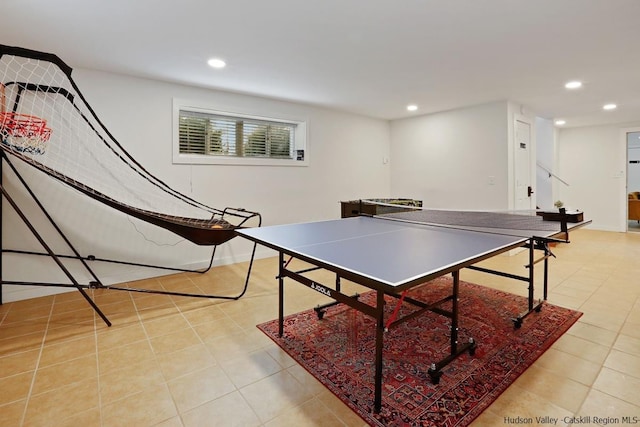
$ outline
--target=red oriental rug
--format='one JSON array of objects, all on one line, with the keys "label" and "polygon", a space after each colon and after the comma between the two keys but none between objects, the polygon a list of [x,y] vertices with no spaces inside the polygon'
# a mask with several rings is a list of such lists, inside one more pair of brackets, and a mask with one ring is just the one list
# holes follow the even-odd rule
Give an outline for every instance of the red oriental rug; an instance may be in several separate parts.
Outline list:
[{"label": "red oriental rug", "polygon": [[[321,321],[312,309],[285,317],[284,336],[279,338],[277,320],[257,325],[261,330],[372,426],[467,426],[484,410],[521,374],[579,319],[582,313],[545,303],[540,313],[534,312],[525,319],[520,329],[515,329],[510,319],[526,309],[527,303],[524,297],[460,281],[460,342],[465,343],[471,337],[478,343],[474,356],[465,353],[444,368],[438,385],[432,384],[427,373],[430,363],[444,358],[449,352],[449,319],[429,311],[391,329],[384,336],[382,409],[378,415],[373,412],[374,344],[375,323],[373,319],[343,305],[329,308]],[[425,302],[437,300],[451,293],[451,277],[443,277],[410,291],[412,297]],[[373,305],[376,294],[369,292],[360,296],[360,300]],[[398,300],[389,297],[387,301],[388,316],[394,309]],[[399,314],[406,314],[415,308],[404,303]]]}]

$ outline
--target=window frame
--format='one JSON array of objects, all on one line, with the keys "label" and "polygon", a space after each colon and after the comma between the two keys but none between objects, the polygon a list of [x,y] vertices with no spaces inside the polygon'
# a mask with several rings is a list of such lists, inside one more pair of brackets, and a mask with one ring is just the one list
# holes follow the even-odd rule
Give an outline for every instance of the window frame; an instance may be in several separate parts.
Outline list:
[{"label": "window frame", "polygon": [[[307,127],[307,120],[296,119],[280,115],[276,117],[259,114],[233,112],[226,108],[220,108],[216,106],[208,105],[200,101],[189,101],[173,98],[173,119],[172,156],[173,164],[200,164],[225,165],[272,166],[309,166],[309,157]],[[213,155],[186,153],[180,153],[180,140],[179,136],[180,122],[179,118],[181,110],[205,114],[250,120],[256,120],[295,125],[295,132],[293,152],[293,158],[289,159],[264,157],[218,156]],[[302,149],[303,159],[297,160],[297,151]]]}]

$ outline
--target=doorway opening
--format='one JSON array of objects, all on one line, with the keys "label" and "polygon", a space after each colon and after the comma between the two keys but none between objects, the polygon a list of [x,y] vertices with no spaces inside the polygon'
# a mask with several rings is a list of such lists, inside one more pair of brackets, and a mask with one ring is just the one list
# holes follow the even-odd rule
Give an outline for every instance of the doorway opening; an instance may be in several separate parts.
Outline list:
[{"label": "doorway opening", "polygon": [[640,232],[640,130],[637,131],[627,132],[626,136],[627,160],[627,181],[626,185],[628,198],[627,205],[627,230],[630,232]]}]

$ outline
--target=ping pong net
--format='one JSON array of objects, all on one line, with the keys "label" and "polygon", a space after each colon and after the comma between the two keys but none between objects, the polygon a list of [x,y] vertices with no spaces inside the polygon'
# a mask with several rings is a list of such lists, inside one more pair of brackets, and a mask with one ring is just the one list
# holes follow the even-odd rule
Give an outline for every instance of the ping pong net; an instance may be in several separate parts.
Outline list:
[{"label": "ping pong net", "polygon": [[[399,204],[393,204],[372,200],[364,200],[360,202],[377,206],[373,217],[421,225],[461,229],[486,233],[499,234],[526,237],[538,237],[545,238],[567,232],[567,220],[554,221],[546,220],[534,210],[512,211],[484,211],[462,210],[448,210],[428,208]],[[558,211],[559,217],[562,218],[563,211]]]}]

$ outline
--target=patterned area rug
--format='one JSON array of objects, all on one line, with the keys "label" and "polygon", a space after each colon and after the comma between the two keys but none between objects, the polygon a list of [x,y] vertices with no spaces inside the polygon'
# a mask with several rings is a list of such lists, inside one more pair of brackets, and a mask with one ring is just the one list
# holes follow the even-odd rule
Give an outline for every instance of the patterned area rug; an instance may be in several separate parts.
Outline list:
[{"label": "patterned area rug", "polygon": [[[278,338],[277,319],[257,326],[337,396],[372,426],[466,426],[484,410],[580,317],[582,313],[545,303],[539,313],[534,312],[525,319],[520,329],[515,329],[510,319],[526,309],[526,298],[460,281],[460,342],[467,342],[471,336],[478,344],[474,357],[465,353],[444,368],[439,384],[432,384],[427,373],[430,363],[442,359],[449,351],[449,318],[427,312],[390,330],[384,337],[382,409],[379,414],[373,414],[374,338],[375,323],[373,319],[343,305],[331,307],[320,321],[313,309],[285,317],[284,337]],[[451,277],[437,279],[411,291],[409,296],[425,302],[435,301],[451,293]],[[375,293],[369,292],[359,298],[371,305],[375,300]],[[388,298],[386,308],[390,313],[395,309],[397,299]],[[405,302],[400,311],[401,316],[415,309]]]}]

